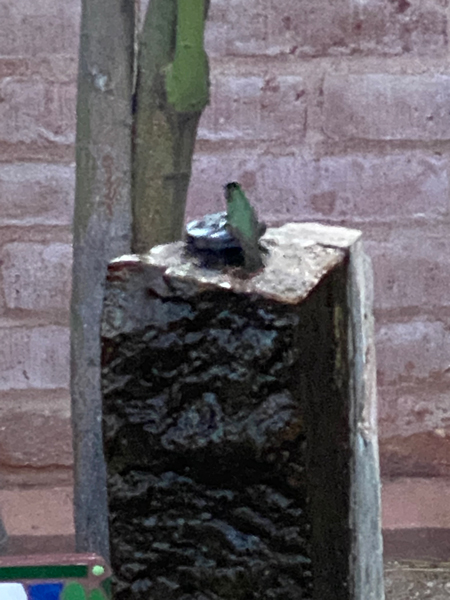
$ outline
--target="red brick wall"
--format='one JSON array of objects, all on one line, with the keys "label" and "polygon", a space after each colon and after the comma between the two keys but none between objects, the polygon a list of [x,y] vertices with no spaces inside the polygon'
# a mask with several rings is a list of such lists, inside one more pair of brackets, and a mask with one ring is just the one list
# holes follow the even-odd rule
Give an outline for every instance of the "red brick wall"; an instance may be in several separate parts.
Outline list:
[{"label": "red brick wall", "polygon": [[[201,122],[188,208],[190,217],[223,208],[221,185],[230,180],[240,180],[268,222],[311,220],[362,228],[375,267],[375,308],[377,321],[382,468],[385,475],[450,475],[446,437],[450,432],[450,404],[447,393],[450,364],[449,221],[450,79],[447,54],[450,9],[446,0],[212,0],[206,43],[211,60],[212,102]],[[0,406],[2,434],[0,441],[0,484],[29,483],[52,484],[70,481],[68,310],[70,279],[70,223],[73,206],[75,109],[79,1],[0,0]]]},{"label": "red brick wall", "polygon": [[449,229],[450,73],[448,61],[449,0],[219,0],[212,0],[206,41],[212,64],[213,101],[201,123],[189,204],[190,215],[200,215],[206,206],[216,209],[223,207],[219,183],[232,179],[241,180],[267,221],[312,220],[361,228],[375,269],[375,308],[377,335],[381,460],[383,475],[450,475],[446,435],[450,435],[450,242]]},{"label": "red brick wall", "polygon": [[22,483],[49,485],[70,482],[72,458],[70,425],[69,372],[69,307],[71,254],[71,221],[73,208],[75,116],[78,28],[80,9],[78,1],[55,2],[51,0],[1,0],[0,5],[0,423],[0,486]]}]

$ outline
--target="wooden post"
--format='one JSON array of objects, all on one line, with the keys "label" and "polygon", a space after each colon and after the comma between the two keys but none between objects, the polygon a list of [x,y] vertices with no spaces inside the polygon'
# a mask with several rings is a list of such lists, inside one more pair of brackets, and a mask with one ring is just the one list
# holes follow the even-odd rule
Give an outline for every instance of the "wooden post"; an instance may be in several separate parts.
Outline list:
[{"label": "wooden post", "polygon": [[198,267],[195,258],[186,257],[182,242],[157,247],[145,256],[126,255],[110,263],[102,323],[103,353],[103,425],[108,477],[112,566],[116,577],[116,598],[180,598],[184,596],[239,600],[251,597],[269,599],[383,600],[383,591],[378,458],[375,411],[375,362],[370,297],[366,286],[368,267],[357,231],[310,224],[291,224],[268,230],[262,240],[269,251],[264,271],[244,280],[229,270],[216,271]]}]

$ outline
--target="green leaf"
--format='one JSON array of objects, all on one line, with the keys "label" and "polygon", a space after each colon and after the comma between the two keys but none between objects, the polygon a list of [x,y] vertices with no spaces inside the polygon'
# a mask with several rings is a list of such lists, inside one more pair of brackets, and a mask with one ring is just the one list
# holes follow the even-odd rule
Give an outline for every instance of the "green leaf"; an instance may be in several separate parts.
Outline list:
[{"label": "green leaf", "polygon": [[87,600],[85,591],[83,587],[79,583],[75,582],[71,582],[65,586],[62,593],[61,600]]},{"label": "green leaf", "polygon": [[167,66],[165,82],[168,102],[174,107],[177,112],[201,112],[209,101],[209,78],[208,59],[203,44],[205,24],[205,0],[178,0],[176,44],[174,61]]},{"label": "green leaf", "polygon": [[104,594],[101,589],[95,589],[90,592],[88,600],[107,600],[106,596]]},{"label": "green leaf", "polygon": [[111,577],[108,577],[102,581],[101,586],[103,589],[105,593],[107,598],[112,598],[112,584]]}]

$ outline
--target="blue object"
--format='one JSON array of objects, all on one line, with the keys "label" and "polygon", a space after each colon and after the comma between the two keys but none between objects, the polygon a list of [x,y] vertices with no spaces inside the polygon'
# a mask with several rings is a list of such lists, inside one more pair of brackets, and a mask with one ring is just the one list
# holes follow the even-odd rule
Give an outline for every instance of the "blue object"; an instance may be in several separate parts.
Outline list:
[{"label": "blue object", "polygon": [[0,582],[0,600],[28,600],[26,592],[22,584],[15,582],[5,582],[7,583]]},{"label": "blue object", "polygon": [[234,238],[227,228],[227,212],[219,212],[221,213],[207,214],[202,219],[191,221],[186,227],[187,241],[195,248],[199,250],[222,251],[231,248],[240,248],[239,241]]},{"label": "blue object", "polygon": [[29,585],[28,591],[30,600],[60,600],[60,595],[64,585],[61,581],[61,583],[45,583],[35,584]]}]

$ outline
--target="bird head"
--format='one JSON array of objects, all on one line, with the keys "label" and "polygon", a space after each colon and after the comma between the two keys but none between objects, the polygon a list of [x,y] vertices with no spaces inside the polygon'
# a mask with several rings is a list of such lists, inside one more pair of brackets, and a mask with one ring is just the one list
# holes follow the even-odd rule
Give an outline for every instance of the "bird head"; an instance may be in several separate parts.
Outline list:
[{"label": "bird head", "polygon": [[236,182],[229,182],[231,183],[227,183],[224,187],[225,197],[227,201],[231,201],[232,199],[232,195],[233,191],[241,190],[240,189],[240,185]]}]

